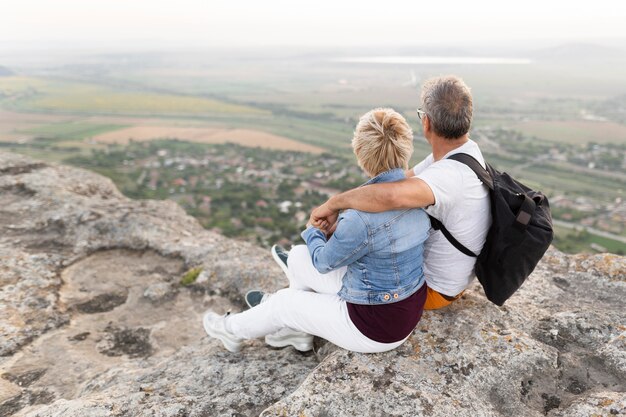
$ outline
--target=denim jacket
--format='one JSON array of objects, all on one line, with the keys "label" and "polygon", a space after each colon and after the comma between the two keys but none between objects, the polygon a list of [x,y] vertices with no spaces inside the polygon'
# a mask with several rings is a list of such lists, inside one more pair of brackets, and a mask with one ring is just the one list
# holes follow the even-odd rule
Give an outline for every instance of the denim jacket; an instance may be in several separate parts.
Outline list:
[{"label": "denim jacket", "polygon": [[[423,269],[423,245],[429,234],[430,222],[426,213],[420,209],[393,210],[380,213],[370,213],[349,209],[340,214],[336,230],[328,241],[323,232],[313,227],[307,228],[302,234],[311,255],[314,266],[322,274],[343,266],[347,266],[347,271],[343,278],[342,287],[338,294],[345,301],[355,304],[372,305],[398,302],[410,296],[424,284]],[[400,169],[392,169],[371,179],[365,185],[377,183],[398,181],[405,178],[404,171]]]}]

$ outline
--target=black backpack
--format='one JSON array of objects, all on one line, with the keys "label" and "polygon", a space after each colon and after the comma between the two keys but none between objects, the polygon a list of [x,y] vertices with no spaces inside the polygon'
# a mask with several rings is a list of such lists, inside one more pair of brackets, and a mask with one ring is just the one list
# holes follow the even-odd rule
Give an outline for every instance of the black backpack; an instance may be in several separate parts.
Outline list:
[{"label": "black backpack", "polygon": [[490,190],[490,197],[492,220],[483,248],[478,256],[456,240],[440,221],[430,216],[432,229],[440,230],[452,245],[467,256],[477,257],[475,268],[475,274],[482,285],[487,298],[494,303],[500,306],[517,290],[531,273],[548,248],[553,239],[552,220],[548,200],[541,192],[534,191],[512,178],[506,173],[497,171],[487,163],[485,170],[475,158],[467,154],[459,153],[446,158],[466,164]]}]

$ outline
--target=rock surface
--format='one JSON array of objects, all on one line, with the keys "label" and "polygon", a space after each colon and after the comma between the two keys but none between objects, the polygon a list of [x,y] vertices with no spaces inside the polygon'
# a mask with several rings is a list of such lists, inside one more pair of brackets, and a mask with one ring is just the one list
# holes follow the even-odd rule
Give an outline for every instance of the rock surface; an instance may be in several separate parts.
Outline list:
[{"label": "rock surface", "polygon": [[[278,289],[287,283],[265,250],[206,231],[173,202],[131,201],[120,194],[108,179],[80,169],[46,164],[13,154],[0,153],[0,416],[413,416],[597,416],[626,415],[626,258],[610,255],[568,256],[551,249],[522,289],[501,309],[487,302],[477,284],[448,309],[426,313],[411,338],[396,351],[372,355],[354,354],[319,341],[316,354],[302,354],[292,349],[272,350],[259,340],[248,342],[242,352],[233,355],[205,336],[200,322],[203,310],[237,311],[243,308],[242,295],[251,288]],[[194,284],[182,287],[180,279],[192,266],[204,269]]]}]

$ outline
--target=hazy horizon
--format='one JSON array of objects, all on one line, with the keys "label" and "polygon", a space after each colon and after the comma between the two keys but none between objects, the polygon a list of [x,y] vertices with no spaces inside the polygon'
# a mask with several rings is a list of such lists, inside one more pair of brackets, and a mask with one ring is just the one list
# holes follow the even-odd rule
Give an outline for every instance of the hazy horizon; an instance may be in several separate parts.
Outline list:
[{"label": "hazy horizon", "polygon": [[[209,62],[222,59],[231,60],[259,60],[280,62],[286,60],[293,62],[304,60],[349,65],[376,64],[418,65],[447,64],[512,64],[516,65],[533,64],[538,60],[543,61],[582,59],[595,66],[609,64],[622,66],[626,61],[626,38],[614,38],[567,40],[550,39],[509,41],[505,43],[499,40],[480,42],[449,43],[437,42],[406,45],[311,46],[243,46],[221,47],[183,43],[148,41],[98,43],[82,42],[0,42],[0,65],[15,69],[42,68],[50,65],[95,64],[103,60],[110,64],[110,58],[139,60],[143,58],[148,59],[167,60],[172,63],[178,61],[182,64]],[[124,64],[123,60],[117,63]]]},{"label": "hazy horizon", "polygon": [[303,4],[277,0],[260,3],[248,1],[227,2],[202,2],[195,0],[181,0],[177,2],[137,0],[133,2],[60,0],[55,2],[40,0],[26,0],[6,7],[0,18],[0,45],[5,50],[26,45],[78,47],[114,49],[155,47],[176,48],[244,48],[289,46],[312,47],[455,45],[525,43],[540,43],[550,40],[554,43],[616,40],[621,45],[626,39],[626,5],[605,0],[592,3],[556,1],[550,2],[528,1],[513,10],[509,5],[489,0],[422,4],[393,1],[381,5],[370,1],[318,2],[314,4]]}]

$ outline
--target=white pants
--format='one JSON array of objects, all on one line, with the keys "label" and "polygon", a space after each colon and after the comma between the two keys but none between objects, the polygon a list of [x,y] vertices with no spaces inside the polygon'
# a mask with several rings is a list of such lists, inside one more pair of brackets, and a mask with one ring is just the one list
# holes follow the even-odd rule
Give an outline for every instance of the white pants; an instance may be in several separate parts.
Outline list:
[{"label": "white pants", "polygon": [[229,316],[226,323],[228,330],[240,338],[249,339],[261,337],[275,332],[285,327],[321,337],[347,350],[364,353],[384,352],[400,346],[406,339],[392,343],[382,343],[371,340],[362,334],[350,320],[346,302],[337,295],[342,285],[342,279],[346,271],[345,267],[323,274],[319,273],[312,264],[308,249],[305,245],[299,245],[292,248],[289,254],[288,263],[290,286],[275,293],[263,303],[246,311]]}]

